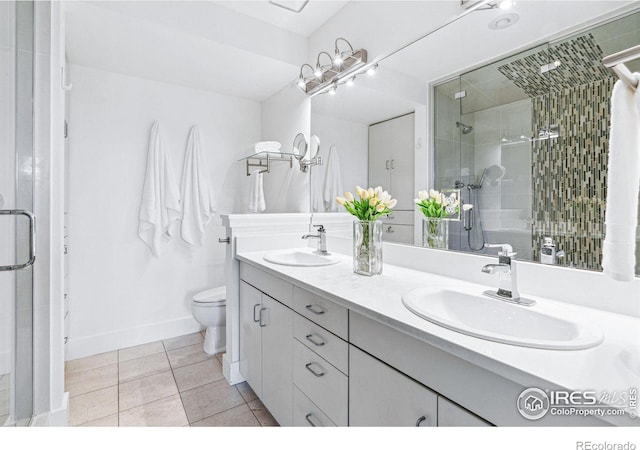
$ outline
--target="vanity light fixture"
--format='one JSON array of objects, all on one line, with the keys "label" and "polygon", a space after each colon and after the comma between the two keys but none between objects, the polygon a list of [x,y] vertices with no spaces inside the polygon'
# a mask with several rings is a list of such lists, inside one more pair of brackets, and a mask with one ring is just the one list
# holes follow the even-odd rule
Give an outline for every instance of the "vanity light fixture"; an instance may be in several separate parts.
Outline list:
[{"label": "vanity light fixture", "polygon": [[305,63],[301,67],[299,76],[298,81],[297,83],[300,88],[304,89],[306,85],[306,82],[303,73],[304,68],[307,67],[312,70],[311,71],[314,76],[315,76],[314,68],[310,65]]},{"label": "vanity light fixture", "polygon": [[[321,51],[316,58],[315,68],[309,64],[304,64],[301,66],[297,84],[305,93],[311,96],[323,93],[328,93],[334,95],[338,85],[345,84],[352,85],[357,75],[364,73],[369,69],[367,62],[367,53],[365,49],[354,50],[353,46],[345,39],[340,37],[335,40],[334,52],[334,56],[325,51]],[[312,74],[305,75],[305,67],[311,68]],[[329,61],[322,64],[321,60],[324,54],[324,62],[328,57]],[[345,44],[349,48],[345,49]]]},{"label": "vanity light fixture", "polygon": [[[331,56],[328,52],[322,51],[318,54],[318,56],[316,62],[316,67],[314,73],[317,79],[322,80],[325,72],[330,68],[333,67],[333,60]],[[321,65],[320,58],[324,53],[325,56],[326,54],[329,59],[329,65],[325,66]]]}]

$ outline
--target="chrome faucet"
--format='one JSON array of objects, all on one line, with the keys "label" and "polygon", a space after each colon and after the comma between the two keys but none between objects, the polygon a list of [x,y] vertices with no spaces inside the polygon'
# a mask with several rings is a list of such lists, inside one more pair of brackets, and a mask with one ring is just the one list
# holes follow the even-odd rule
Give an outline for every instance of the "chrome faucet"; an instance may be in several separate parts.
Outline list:
[{"label": "chrome faucet", "polygon": [[317,249],[315,253],[324,255],[328,254],[326,247],[326,231],[323,225],[314,225],[312,226],[318,228],[318,234],[306,234],[302,236],[302,239],[317,239]]},{"label": "chrome faucet", "polygon": [[498,299],[525,306],[532,306],[536,301],[521,297],[517,288],[517,274],[515,262],[515,258],[516,254],[513,250],[512,246],[508,244],[485,244],[484,248],[501,248],[498,252],[498,264],[488,264],[482,267],[482,272],[489,274],[499,273],[499,286],[496,292],[486,290],[483,294],[492,298]]}]

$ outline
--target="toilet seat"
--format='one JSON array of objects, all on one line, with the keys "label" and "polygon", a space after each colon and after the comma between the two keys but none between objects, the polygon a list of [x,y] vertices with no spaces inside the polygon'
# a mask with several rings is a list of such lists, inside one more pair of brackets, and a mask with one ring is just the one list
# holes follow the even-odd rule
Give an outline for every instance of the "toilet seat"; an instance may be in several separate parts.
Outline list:
[{"label": "toilet seat", "polygon": [[216,304],[223,305],[226,301],[226,286],[220,286],[215,288],[214,288],[203,291],[193,296],[193,303],[212,304]]}]

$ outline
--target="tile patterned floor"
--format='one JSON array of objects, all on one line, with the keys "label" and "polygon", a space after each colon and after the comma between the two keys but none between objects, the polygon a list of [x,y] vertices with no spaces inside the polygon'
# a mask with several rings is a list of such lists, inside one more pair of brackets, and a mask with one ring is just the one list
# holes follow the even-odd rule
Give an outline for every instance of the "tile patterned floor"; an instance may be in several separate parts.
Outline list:
[{"label": "tile patterned floor", "polygon": [[230,387],[222,375],[222,355],[208,355],[202,351],[203,333],[196,333],[188,335],[96,355],[67,362],[65,370],[65,389],[70,394],[70,426],[277,426],[278,424],[246,383]]}]

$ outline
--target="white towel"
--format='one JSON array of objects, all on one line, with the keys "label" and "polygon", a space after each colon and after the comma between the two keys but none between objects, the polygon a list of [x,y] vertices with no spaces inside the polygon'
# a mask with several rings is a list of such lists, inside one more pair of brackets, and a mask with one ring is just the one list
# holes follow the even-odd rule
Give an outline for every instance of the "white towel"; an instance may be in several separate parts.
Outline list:
[{"label": "white towel", "polygon": [[262,141],[255,144],[255,152],[279,152],[281,148],[281,143],[280,143],[276,141]]},{"label": "white towel", "polygon": [[331,146],[327,160],[326,172],[323,193],[323,197],[325,205],[325,210],[328,212],[337,212],[341,211],[341,207],[336,203],[335,198],[344,194],[341,178],[339,157],[335,146]]},{"label": "white towel", "polygon": [[180,219],[180,195],[174,174],[170,156],[165,149],[158,122],[154,122],[150,135],[146,171],[139,217],[138,235],[150,248],[153,255],[157,257],[161,254],[162,248],[169,240],[171,234],[170,229],[172,224]]},{"label": "white towel", "polygon": [[181,236],[184,241],[195,246],[201,246],[205,228],[212,218],[215,211],[214,201],[215,195],[210,183],[208,166],[201,150],[199,127],[193,126],[189,135],[183,168],[182,189],[182,213]]},{"label": "white towel", "polygon": [[250,177],[250,190],[249,203],[247,211],[250,213],[260,213],[266,210],[266,206],[264,194],[263,181],[263,173],[256,169],[251,172]]},{"label": "white towel", "polygon": [[[608,166],[608,178],[605,221],[605,239],[603,245],[603,259],[602,264],[605,275],[619,281],[630,281],[634,279],[636,234],[638,207],[638,193],[640,185],[640,87],[634,91],[630,86],[620,79],[615,85],[612,93],[611,114],[611,125]],[[634,77],[640,80],[640,74],[635,73]]]}]

